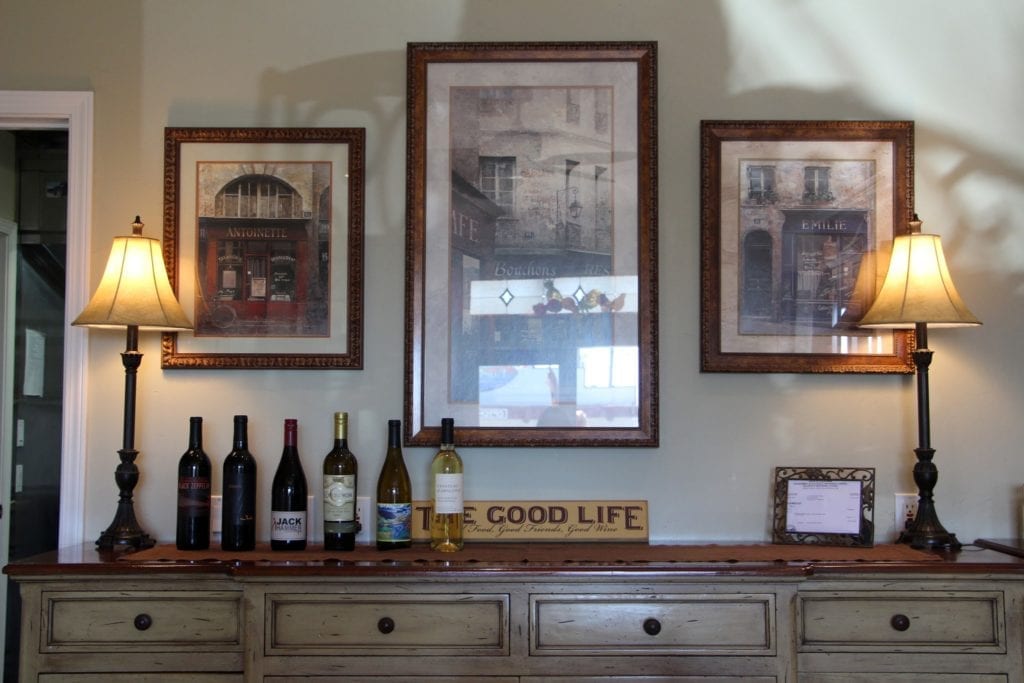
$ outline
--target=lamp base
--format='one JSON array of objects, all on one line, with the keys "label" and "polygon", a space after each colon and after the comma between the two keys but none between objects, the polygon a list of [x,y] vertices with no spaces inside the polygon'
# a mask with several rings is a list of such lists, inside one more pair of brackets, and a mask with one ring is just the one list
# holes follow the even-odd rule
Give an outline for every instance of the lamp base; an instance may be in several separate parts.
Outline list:
[{"label": "lamp base", "polygon": [[944,529],[940,532],[917,532],[910,530],[905,531],[900,534],[897,542],[903,544],[907,544],[916,549],[933,550],[960,550],[963,546],[957,539],[954,533],[946,532]]},{"label": "lamp base", "polygon": [[129,448],[124,448],[118,451],[121,461],[115,472],[115,480],[119,490],[119,499],[113,521],[100,536],[96,543],[98,549],[103,550],[126,549],[145,549],[155,545],[155,541],[141,529],[134,512],[132,492],[138,480],[139,473],[134,461],[138,454],[136,450]]},{"label": "lamp base", "polygon": [[918,509],[914,519],[908,528],[900,534],[897,543],[909,544],[912,548],[930,550],[960,550],[962,546],[956,538],[955,534],[947,531],[939,520],[935,508],[930,487],[922,490],[918,502]]},{"label": "lamp base", "polygon": [[142,530],[135,517],[132,502],[121,500],[118,504],[114,519],[109,526],[100,536],[96,542],[97,548],[101,550],[128,549],[143,549],[155,546],[155,540]]}]

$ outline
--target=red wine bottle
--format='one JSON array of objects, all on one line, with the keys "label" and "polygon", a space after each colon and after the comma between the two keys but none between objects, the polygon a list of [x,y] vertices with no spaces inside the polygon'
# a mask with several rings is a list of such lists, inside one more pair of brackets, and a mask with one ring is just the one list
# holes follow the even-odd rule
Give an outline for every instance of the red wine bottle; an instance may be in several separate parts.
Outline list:
[{"label": "red wine bottle", "polygon": [[233,448],[224,461],[222,483],[222,533],[221,546],[223,550],[234,551],[250,551],[255,549],[257,468],[256,460],[248,449],[247,426],[247,415],[235,415],[234,421]]},{"label": "red wine bottle", "polygon": [[202,417],[190,417],[190,429],[187,449],[179,460],[178,477],[176,547],[183,550],[203,550],[208,548],[210,536],[211,463],[202,446]]},{"label": "red wine bottle", "polygon": [[271,495],[271,550],[304,550],[307,542],[307,486],[297,447],[297,419],[286,419],[284,425],[284,446],[281,458],[273,480]]}]

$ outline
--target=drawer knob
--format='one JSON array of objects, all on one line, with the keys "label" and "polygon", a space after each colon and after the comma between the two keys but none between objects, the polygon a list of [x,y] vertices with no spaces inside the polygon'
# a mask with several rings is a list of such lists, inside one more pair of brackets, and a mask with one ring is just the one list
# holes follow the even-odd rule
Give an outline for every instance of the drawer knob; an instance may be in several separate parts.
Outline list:
[{"label": "drawer knob", "polygon": [[134,625],[137,630],[144,631],[148,629],[152,626],[152,617],[144,612],[135,617],[134,621]]},{"label": "drawer knob", "polygon": [[900,614],[896,614],[891,618],[890,623],[893,629],[897,631],[905,631],[909,629],[910,625],[910,620],[906,615]]},{"label": "drawer knob", "polygon": [[643,629],[648,635],[655,636],[661,632],[662,626],[659,620],[655,618],[648,618],[643,623]]},{"label": "drawer knob", "polygon": [[377,626],[379,631],[383,634],[388,634],[394,631],[395,627],[395,623],[393,619],[389,617],[382,617],[378,622]]}]

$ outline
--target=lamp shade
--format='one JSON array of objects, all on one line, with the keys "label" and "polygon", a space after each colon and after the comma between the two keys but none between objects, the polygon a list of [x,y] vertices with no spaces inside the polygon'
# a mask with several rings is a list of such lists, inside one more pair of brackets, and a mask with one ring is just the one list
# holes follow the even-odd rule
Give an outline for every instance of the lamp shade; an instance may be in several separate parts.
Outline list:
[{"label": "lamp shade", "polygon": [[168,279],[159,240],[141,236],[142,224],[136,216],[132,235],[115,237],[102,280],[86,307],[72,323],[72,325],[105,328],[123,328],[129,326],[153,330],[192,329],[192,325],[175,297]]},{"label": "lamp shade", "polygon": [[863,327],[914,328],[917,323],[925,323],[934,327],[950,327],[980,325],[981,323],[966,306],[955,288],[945,260],[939,235],[912,233],[895,237],[888,270],[880,292],[871,307],[858,324]]}]

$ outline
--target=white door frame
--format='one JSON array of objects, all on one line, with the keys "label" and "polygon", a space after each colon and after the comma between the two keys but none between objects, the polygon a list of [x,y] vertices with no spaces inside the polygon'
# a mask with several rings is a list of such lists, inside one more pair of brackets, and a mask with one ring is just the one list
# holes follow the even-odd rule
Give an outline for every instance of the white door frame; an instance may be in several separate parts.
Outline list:
[{"label": "white door frame", "polygon": [[60,547],[77,545],[85,541],[86,390],[87,382],[87,333],[85,329],[71,327],[70,322],[86,305],[89,295],[88,268],[89,264],[93,149],[93,93],[64,91],[0,91],[0,129],[68,129],[68,174],[63,401],[59,530],[58,543]]}]

